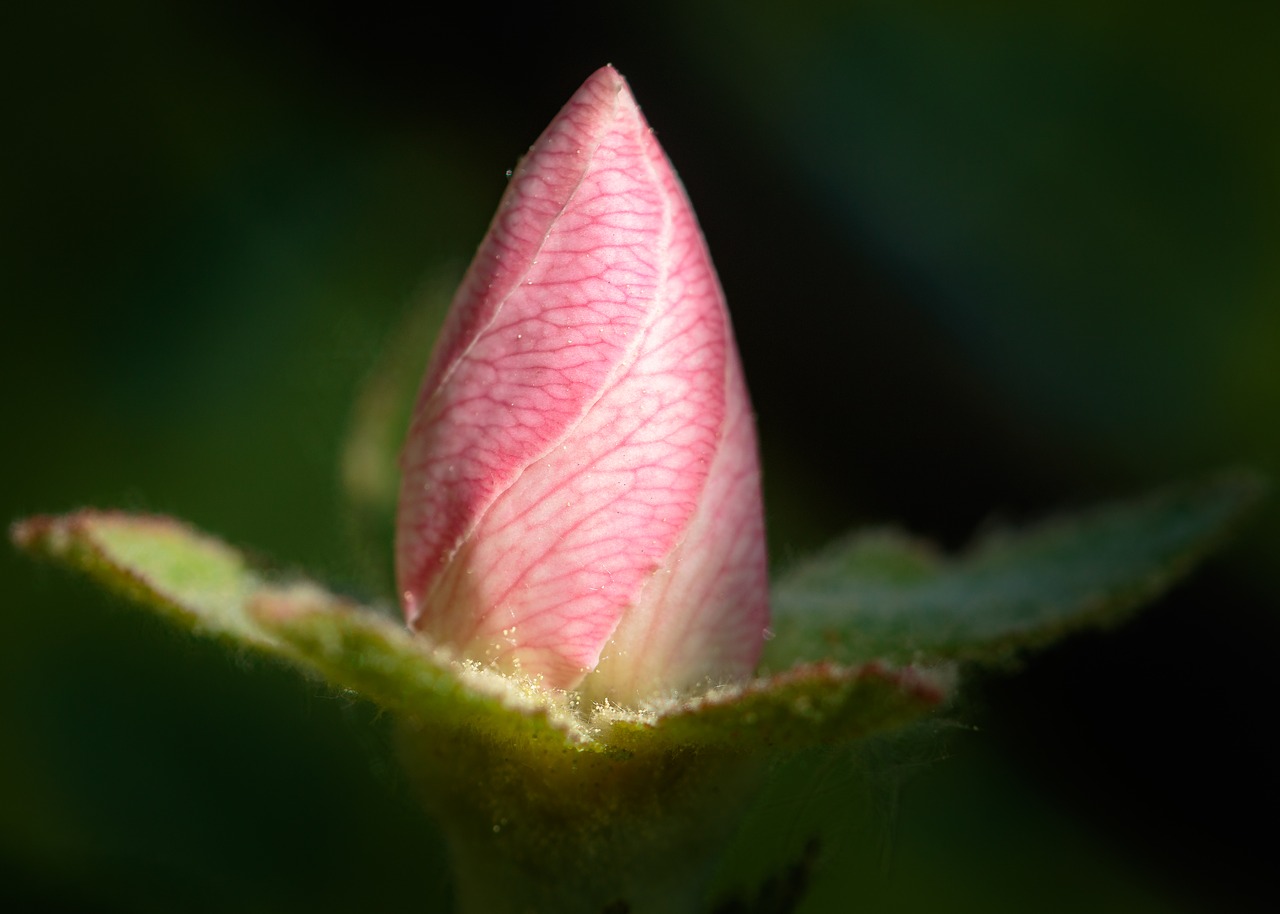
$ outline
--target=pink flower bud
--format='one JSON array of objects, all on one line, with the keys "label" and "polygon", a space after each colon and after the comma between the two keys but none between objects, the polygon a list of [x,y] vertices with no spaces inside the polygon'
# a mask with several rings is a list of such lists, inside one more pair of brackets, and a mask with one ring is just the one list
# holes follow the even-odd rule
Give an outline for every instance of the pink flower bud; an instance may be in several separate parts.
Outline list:
[{"label": "pink flower bud", "polygon": [[750,673],[759,659],[768,615],[763,519],[753,418],[721,288],[689,201],[621,75],[605,66],[578,90],[520,163],[452,306],[419,394],[404,453],[397,536],[397,576],[408,624],[467,659],[542,678],[544,684],[623,702]]}]

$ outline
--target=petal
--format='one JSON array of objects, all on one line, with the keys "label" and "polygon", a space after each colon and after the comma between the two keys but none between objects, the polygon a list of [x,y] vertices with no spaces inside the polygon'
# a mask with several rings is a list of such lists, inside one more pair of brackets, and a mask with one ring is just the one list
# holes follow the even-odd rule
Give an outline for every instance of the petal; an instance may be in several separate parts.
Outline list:
[{"label": "petal", "polygon": [[[728,555],[702,548],[723,519],[759,534],[754,435],[721,292],[689,203],[621,76],[607,66],[590,77],[521,162],[458,295],[421,391],[405,449],[397,550],[398,575],[409,623],[472,660],[542,676],[549,685],[573,688],[594,666],[625,613],[643,606],[645,639],[664,644],[652,628],[671,613],[701,614],[700,605],[669,605],[663,594],[698,600],[719,590],[702,576],[763,578],[763,547],[736,545],[738,531],[730,528]],[[758,606],[743,613],[762,638],[765,587],[759,586]],[[760,646],[723,650],[749,672]],[[758,552],[760,573],[733,571]],[[725,466],[730,478],[708,485],[708,472]],[[672,562],[696,545],[697,559]],[[682,660],[688,670],[709,665]],[[690,633],[701,623],[681,620]],[[729,643],[745,639],[731,628]]]}]

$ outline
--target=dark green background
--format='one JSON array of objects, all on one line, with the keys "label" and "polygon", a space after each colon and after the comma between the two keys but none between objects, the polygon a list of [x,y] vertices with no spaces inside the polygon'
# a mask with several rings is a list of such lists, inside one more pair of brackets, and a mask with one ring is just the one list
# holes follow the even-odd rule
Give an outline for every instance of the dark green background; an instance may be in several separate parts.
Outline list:
[{"label": "dark green background", "polygon": [[[461,4],[449,15],[383,3],[333,7],[282,3],[10,5],[0,14],[3,140],[0,371],[4,371],[1,519],[92,504],[174,513],[229,539],[363,593],[337,488],[337,456],[355,392],[419,289],[462,269],[517,158],[591,69],[611,61],[626,75],[690,191],[728,293],[760,422],[775,564],[782,565],[853,524],[894,521],[955,547],[992,519],[1023,519],[1234,463],[1280,473],[1280,20],[1269,4],[1066,3],[776,4]],[[736,849],[726,883],[798,848],[825,821],[809,911],[837,910],[847,898],[877,909],[1261,911],[1276,847],[1266,836],[1278,810],[1268,732],[1274,720],[1280,516],[1274,497],[1229,554],[1121,634],[1081,637],[977,688],[927,764],[897,759],[903,787],[863,789],[847,753],[825,753],[775,777]],[[287,671],[179,637],[67,576],[0,549],[0,899],[33,908],[111,911],[444,909],[449,892],[438,835],[414,810],[371,710]],[[868,850],[855,824],[870,809],[878,826]]]}]

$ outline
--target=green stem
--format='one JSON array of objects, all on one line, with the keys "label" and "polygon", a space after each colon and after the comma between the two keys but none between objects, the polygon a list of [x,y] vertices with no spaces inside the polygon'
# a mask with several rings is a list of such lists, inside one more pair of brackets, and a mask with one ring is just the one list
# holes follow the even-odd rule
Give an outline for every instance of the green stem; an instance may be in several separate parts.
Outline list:
[{"label": "green stem", "polygon": [[450,734],[444,741],[438,731],[407,726],[402,728],[402,757],[429,810],[438,818],[448,837],[454,866],[457,911],[461,914],[516,912],[610,912],[679,914],[707,910],[707,886],[747,793],[755,782],[755,767],[737,756],[694,750],[631,753],[539,743],[512,745],[476,732]]}]

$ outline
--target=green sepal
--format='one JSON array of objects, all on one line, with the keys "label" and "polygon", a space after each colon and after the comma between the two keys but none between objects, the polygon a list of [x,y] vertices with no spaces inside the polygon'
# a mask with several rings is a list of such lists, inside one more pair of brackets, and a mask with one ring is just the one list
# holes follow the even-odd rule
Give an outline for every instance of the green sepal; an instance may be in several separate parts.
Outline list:
[{"label": "green sepal", "polygon": [[775,637],[766,644],[764,667],[781,670],[800,662],[825,660],[854,665],[876,659],[902,664],[958,660],[998,662],[1027,649],[1042,646],[1079,629],[1112,625],[1166,590],[1224,538],[1266,489],[1258,476],[1240,472],[1177,487],[1143,498],[1051,520],[1023,530],[992,533],[956,559],[943,556],[926,544],[895,532],[860,533],[801,564],[780,580],[773,591]]},{"label": "green sepal", "polygon": [[828,551],[781,580],[775,592],[774,638],[767,642],[763,676],[652,702],[644,708],[583,707],[578,696],[458,660],[391,618],[307,581],[273,576],[224,543],[169,518],[92,511],[20,521],[10,532],[19,547],[71,565],[191,631],[276,656],[383,707],[399,718],[404,767],[450,836],[459,910],[483,911],[521,906],[550,910],[702,911],[717,855],[743,804],[773,760],[804,748],[886,734],[895,739],[951,697],[958,660],[996,660],[1081,627],[1110,623],[1165,588],[1209,549],[1256,498],[1262,486],[1252,478],[1235,475],[1025,530],[988,537],[965,556],[953,560],[898,534],[866,534]]},{"label": "green sepal", "polygon": [[533,682],[487,673],[454,663],[448,655],[380,614],[333,597],[313,585],[261,590],[251,598],[250,613],[279,640],[299,664],[318,673],[334,685],[356,692],[382,707],[420,725],[436,729],[468,729],[480,731],[497,742],[545,738],[576,743],[587,741],[580,722],[560,703]]},{"label": "green sepal", "polygon": [[269,653],[279,653],[283,647],[257,624],[247,610],[247,599],[262,583],[241,552],[170,517],[91,510],[85,510],[61,516],[38,516],[14,523],[9,532],[14,543],[28,552],[66,564],[85,573],[108,589],[141,603],[176,624],[198,634],[220,638]]},{"label": "green sepal", "polygon": [[602,739],[613,746],[652,750],[674,750],[684,745],[747,754],[775,748],[795,750],[815,745],[840,743],[899,727],[935,710],[950,697],[955,676],[949,666],[928,671],[912,667],[894,668],[876,661],[853,668],[830,663],[804,664],[774,676],[756,679],[744,685],[723,687],[665,708],[648,724],[626,719],[615,721]]},{"label": "green sepal", "polygon": [[846,740],[900,725],[933,709],[948,696],[949,682],[944,676],[875,663],[854,667],[812,663],[781,674],[655,703],[644,709],[580,705],[577,694],[544,689],[536,680],[508,676],[459,661],[387,616],[303,580],[273,580],[232,547],[171,518],[87,510],[63,516],[34,518],[15,524],[11,537],[24,549],[66,563],[189,630],[283,658],[422,727],[440,732],[475,731],[496,744],[527,745],[531,740],[602,752],[663,753],[698,747],[742,751]]},{"label": "green sepal", "polygon": [[286,659],[343,689],[352,690],[387,709],[414,719],[427,718],[440,725],[478,728],[513,739],[538,734],[568,738],[568,727],[552,728],[545,707],[520,696],[519,682],[501,689],[467,686],[465,670],[459,671],[447,657],[382,614],[355,604],[306,581],[275,582],[253,568],[244,555],[225,543],[171,518],[87,510],[63,516],[31,518],[13,525],[11,539],[25,550],[65,563],[193,633],[213,637]]}]

